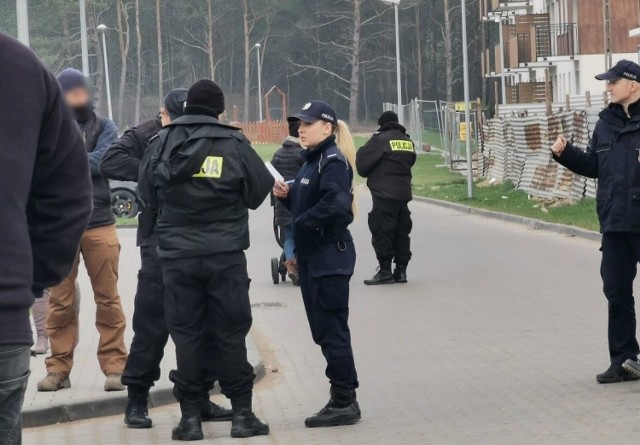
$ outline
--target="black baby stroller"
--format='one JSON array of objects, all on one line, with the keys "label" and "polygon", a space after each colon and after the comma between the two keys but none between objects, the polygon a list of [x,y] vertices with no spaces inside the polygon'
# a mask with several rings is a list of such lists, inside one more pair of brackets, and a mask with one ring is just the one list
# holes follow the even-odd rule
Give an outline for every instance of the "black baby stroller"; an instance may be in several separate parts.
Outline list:
[{"label": "black baby stroller", "polygon": [[284,244],[284,231],[282,227],[276,224],[276,218],[275,216],[276,208],[274,205],[274,210],[273,227],[274,233],[276,240],[282,251],[279,257],[273,257],[271,260],[271,272],[274,285],[275,284],[279,284],[280,281],[285,282],[287,278],[287,270],[284,264],[285,263]]}]

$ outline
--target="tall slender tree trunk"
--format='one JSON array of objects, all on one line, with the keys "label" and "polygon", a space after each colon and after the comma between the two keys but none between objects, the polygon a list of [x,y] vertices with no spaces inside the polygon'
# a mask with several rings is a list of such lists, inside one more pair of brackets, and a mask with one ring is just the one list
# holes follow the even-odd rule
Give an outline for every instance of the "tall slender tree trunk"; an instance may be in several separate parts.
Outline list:
[{"label": "tall slender tree trunk", "polygon": [[130,29],[128,19],[128,14],[125,5],[122,0],[117,0],[116,3],[117,14],[118,16],[117,20],[119,31],[120,65],[120,76],[118,102],[117,117],[118,125],[122,126],[124,122],[124,104],[127,82],[128,56],[130,45]]},{"label": "tall slender tree trunk", "polygon": [[244,95],[243,120],[246,122],[250,121],[249,114],[250,86],[250,34],[248,0],[243,0],[243,14],[244,36]]},{"label": "tall slender tree trunk", "polygon": [[136,57],[137,61],[136,80],[135,114],[135,121],[137,124],[140,120],[141,109],[142,79],[142,67],[143,63],[142,54],[142,42],[140,18],[140,0],[135,0],[135,10],[136,32]]},{"label": "tall slender tree trunk", "polygon": [[215,64],[214,57],[213,34],[213,0],[207,0],[207,29],[206,33],[207,39],[208,63],[209,61],[210,78],[215,81]]},{"label": "tall slender tree trunk", "polygon": [[161,0],[156,0],[156,19],[157,41],[158,67],[158,82],[159,102],[161,108],[164,102],[163,79],[163,56],[162,33],[162,29]]},{"label": "tall slender tree trunk", "polygon": [[95,105],[96,107],[102,115],[106,115],[105,105],[105,88],[104,84],[105,74],[103,54],[102,48],[99,37],[97,30],[96,32],[95,10],[88,14],[87,23],[89,29],[91,30],[89,36],[95,52],[96,68],[96,73],[93,82],[95,89]]},{"label": "tall slender tree trunk", "polygon": [[445,60],[446,94],[447,102],[453,102],[453,78],[452,74],[453,70],[452,35],[451,28],[451,11],[449,5],[450,0],[444,0],[444,24],[445,34],[444,43],[445,55],[444,53]]},{"label": "tall slender tree trunk", "polygon": [[360,78],[360,50],[361,28],[361,5],[363,0],[354,0],[353,40],[352,44],[351,65],[350,94],[349,119],[351,125],[358,124],[359,100]]},{"label": "tall slender tree trunk", "polygon": [[423,81],[423,61],[424,57],[422,47],[422,41],[420,17],[420,0],[416,0],[415,7],[416,40],[417,42],[416,48],[417,54],[417,79],[418,99],[423,101],[423,92],[424,88]]}]

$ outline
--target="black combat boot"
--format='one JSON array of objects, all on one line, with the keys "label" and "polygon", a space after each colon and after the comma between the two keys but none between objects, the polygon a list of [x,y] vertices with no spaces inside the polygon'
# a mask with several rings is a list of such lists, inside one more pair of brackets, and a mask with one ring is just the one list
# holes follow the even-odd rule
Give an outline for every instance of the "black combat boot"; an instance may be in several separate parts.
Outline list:
[{"label": "black combat boot", "polygon": [[359,405],[356,399],[355,390],[340,388],[332,386],[330,399],[327,405],[317,413],[305,420],[305,425],[310,428],[352,425],[358,422],[361,418],[361,413]]},{"label": "black combat boot", "polygon": [[640,378],[626,369],[627,367],[615,364],[611,364],[611,366],[604,372],[596,376],[597,382],[603,384],[617,383],[621,382],[630,381],[634,381]]},{"label": "black combat boot", "polygon": [[231,433],[231,438],[246,438],[255,436],[266,435],[270,434],[270,429],[268,425],[264,423],[254,414],[250,408],[246,408],[239,411],[233,415]]},{"label": "black combat boot", "polygon": [[365,285],[373,285],[394,284],[396,281],[394,275],[391,271],[390,268],[386,269],[380,268],[376,274],[372,279],[366,280],[364,282]]},{"label": "black combat boot", "polygon": [[180,405],[182,416],[179,424],[172,432],[172,440],[181,441],[190,441],[203,440],[202,421],[200,416],[201,404],[200,400],[183,400],[180,401]]},{"label": "black combat boot", "polygon": [[150,388],[132,384],[127,387],[129,400],[125,412],[124,422],[129,428],[136,429],[146,429],[152,427],[152,421],[148,415],[148,403],[149,389]]},{"label": "black combat boot", "polygon": [[146,429],[152,427],[152,421],[148,414],[147,400],[138,400],[130,399],[126,408],[124,422],[130,429]]},{"label": "black combat boot", "polygon": [[407,283],[407,276],[406,274],[407,266],[405,265],[396,264],[396,266],[393,275],[396,283]]},{"label": "black combat boot", "polygon": [[205,399],[205,401],[201,408],[200,415],[201,413],[201,420],[204,422],[220,422],[231,421],[233,417],[233,410],[225,408],[214,403],[208,399]]}]

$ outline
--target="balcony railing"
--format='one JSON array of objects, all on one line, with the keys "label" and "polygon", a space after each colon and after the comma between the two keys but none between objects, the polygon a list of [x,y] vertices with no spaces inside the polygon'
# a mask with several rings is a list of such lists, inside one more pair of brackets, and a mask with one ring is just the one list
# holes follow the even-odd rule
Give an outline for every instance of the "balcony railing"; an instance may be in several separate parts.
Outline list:
[{"label": "balcony railing", "polygon": [[536,54],[538,58],[542,58],[568,56],[574,56],[579,54],[578,41],[578,26],[574,23],[564,23],[562,24],[536,25]]}]

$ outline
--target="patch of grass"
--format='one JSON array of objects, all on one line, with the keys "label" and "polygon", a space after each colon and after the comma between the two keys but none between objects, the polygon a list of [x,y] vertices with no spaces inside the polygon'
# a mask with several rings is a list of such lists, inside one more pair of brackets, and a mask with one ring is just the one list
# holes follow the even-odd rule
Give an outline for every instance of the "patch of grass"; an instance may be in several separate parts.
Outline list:
[{"label": "patch of grass", "polygon": [[271,161],[275,152],[282,146],[279,144],[256,144],[252,146],[264,161]]},{"label": "patch of grass", "polygon": [[596,214],[595,199],[584,199],[578,202],[559,205],[529,198],[525,192],[516,189],[509,183],[485,187],[474,187],[474,199],[467,199],[467,185],[466,178],[459,174],[450,172],[448,166],[443,166],[443,158],[436,154],[424,154],[419,157],[413,172],[414,177],[413,184],[415,195],[453,202],[494,211],[538,219],[549,222],[576,226],[596,231],[600,228]]},{"label": "patch of grass", "polygon": [[116,225],[119,226],[138,226],[138,219],[136,218],[116,218]]}]

